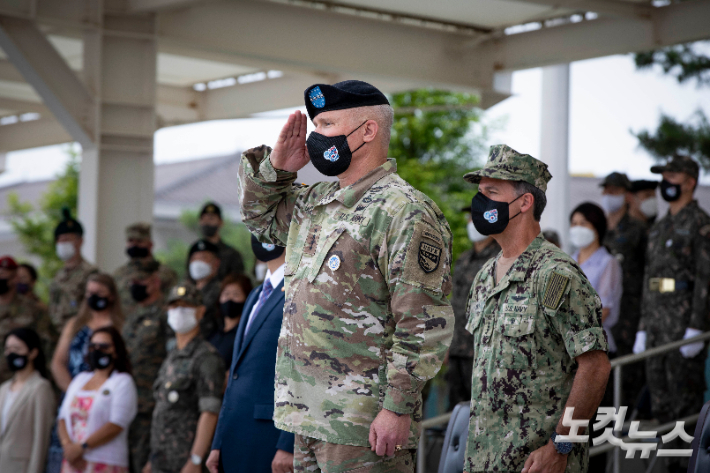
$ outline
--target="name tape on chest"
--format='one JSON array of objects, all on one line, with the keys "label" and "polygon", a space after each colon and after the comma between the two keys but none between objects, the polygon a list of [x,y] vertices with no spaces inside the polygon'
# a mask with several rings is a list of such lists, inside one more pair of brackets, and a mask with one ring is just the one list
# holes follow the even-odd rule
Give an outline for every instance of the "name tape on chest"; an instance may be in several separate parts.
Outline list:
[{"label": "name tape on chest", "polygon": [[542,302],[544,306],[550,309],[557,309],[567,286],[570,280],[567,276],[554,272],[553,272],[546,286]]}]

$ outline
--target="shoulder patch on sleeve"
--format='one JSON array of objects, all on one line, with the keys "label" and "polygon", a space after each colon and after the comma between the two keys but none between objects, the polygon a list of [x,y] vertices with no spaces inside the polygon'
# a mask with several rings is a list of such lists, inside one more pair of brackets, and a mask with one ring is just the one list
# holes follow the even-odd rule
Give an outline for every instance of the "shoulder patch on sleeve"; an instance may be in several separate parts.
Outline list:
[{"label": "shoulder patch on sleeve", "polygon": [[417,222],[414,227],[414,231],[406,251],[403,275],[404,280],[419,286],[427,286],[436,290],[441,290],[443,274],[443,269],[446,265],[446,249],[443,237],[431,226],[423,222]]},{"label": "shoulder patch on sleeve", "polygon": [[544,306],[550,309],[557,309],[566,288],[569,283],[570,278],[557,272],[553,272],[550,277],[545,290],[542,302]]}]

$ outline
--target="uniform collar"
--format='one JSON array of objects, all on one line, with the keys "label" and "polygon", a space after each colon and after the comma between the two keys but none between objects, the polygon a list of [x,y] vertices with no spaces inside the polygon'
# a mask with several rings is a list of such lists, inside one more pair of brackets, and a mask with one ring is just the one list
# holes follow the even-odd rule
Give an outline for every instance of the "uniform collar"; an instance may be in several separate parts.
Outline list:
[{"label": "uniform collar", "polygon": [[335,200],[339,201],[344,205],[349,208],[355,205],[370,188],[377,182],[384,177],[397,171],[397,166],[395,158],[388,158],[385,163],[371,171],[355,183],[347,187],[339,189],[335,183],[332,191],[327,193],[325,197],[320,201],[318,205],[325,205]]},{"label": "uniform collar", "polygon": [[524,281],[529,270],[529,268],[534,256],[544,242],[546,241],[540,232],[537,237],[532,241],[526,249],[515,261],[507,273],[503,277],[497,285],[495,283],[495,267],[502,252],[497,256],[493,262],[489,276],[492,280],[491,286],[493,289],[492,295],[503,290],[512,282],[520,282]]},{"label": "uniform collar", "polygon": [[175,346],[175,355],[178,357],[183,357],[187,358],[192,357],[196,349],[200,343],[203,339],[201,335],[197,334],[183,349],[178,349]]}]

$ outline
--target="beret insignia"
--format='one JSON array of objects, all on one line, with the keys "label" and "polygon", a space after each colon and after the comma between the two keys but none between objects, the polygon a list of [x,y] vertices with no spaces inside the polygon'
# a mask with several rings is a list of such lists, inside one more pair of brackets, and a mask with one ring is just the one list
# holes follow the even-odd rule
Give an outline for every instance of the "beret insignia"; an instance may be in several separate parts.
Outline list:
[{"label": "beret insignia", "polygon": [[321,91],[320,87],[316,86],[309,91],[309,98],[314,107],[319,108],[323,108],[325,105],[325,98]]}]

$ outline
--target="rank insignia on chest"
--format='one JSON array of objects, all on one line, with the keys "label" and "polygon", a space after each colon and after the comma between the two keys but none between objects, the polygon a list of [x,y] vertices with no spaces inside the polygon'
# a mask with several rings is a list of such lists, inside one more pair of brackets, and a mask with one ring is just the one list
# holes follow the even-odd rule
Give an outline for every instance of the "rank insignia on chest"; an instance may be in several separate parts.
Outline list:
[{"label": "rank insignia on chest", "polygon": [[425,273],[430,273],[437,269],[440,261],[442,250],[441,248],[431,244],[420,241],[418,257],[418,263]]},{"label": "rank insignia on chest", "polygon": [[169,392],[167,397],[168,401],[172,403],[176,403],[179,399],[179,395],[178,392],[173,390]]},{"label": "rank insignia on chest", "polygon": [[340,266],[341,262],[340,258],[336,255],[332,255],[328,260],[328,264],[327,262],[329,268],[334,271],[338,269]]},{"label": "rank insignia on chest", "polygon": [[106,389],[105,390],[104,389],[102,393],[105,397],[106,396],[110,395],[110,390]]},{"label": "rank insignia on chest", "polygon": [[557,309],[566,288],[569,282],[569,277],[563,275],[555,272],[553,272],[546,287],[542,302],[544,306],[550,309]]}]

